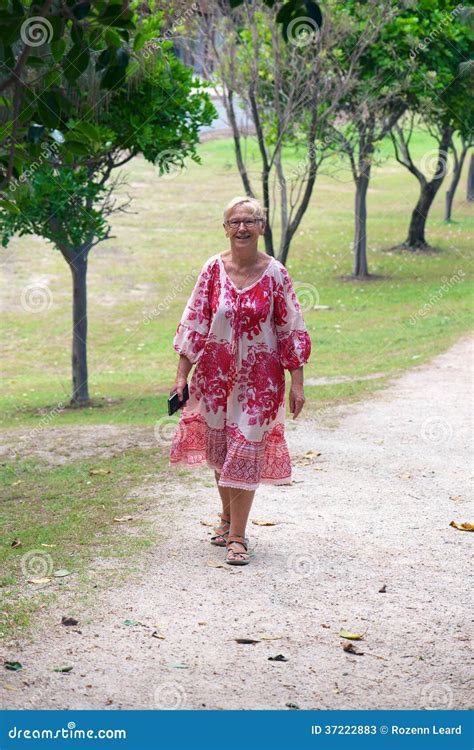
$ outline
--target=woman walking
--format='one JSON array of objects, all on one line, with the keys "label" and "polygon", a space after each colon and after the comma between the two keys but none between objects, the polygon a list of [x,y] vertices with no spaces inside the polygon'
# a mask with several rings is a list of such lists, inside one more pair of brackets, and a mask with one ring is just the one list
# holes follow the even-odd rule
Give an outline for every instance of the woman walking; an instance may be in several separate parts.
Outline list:
[{"label": "woman walking", "polygon": [[243,566],[249,562],[248,543],[245,531],[255,492],[260,483],[280,485],[292,483],[290,456],[284,434],[285,412],[285,368],[292,375],[288,405],[295,419],[304,406],[303,367],[311,354],[311,343],[291,280],[284,266],[274,258],[258,250],[258,241],[265,228],[265,215],[259,202],[254,198],[240,197],[232,200],[224,211],[224,229],[231,246],[226,252],[214,255],[205,262],[184,311],[173,341],[173,347],[180,355],[175,383],[169,393],[177,393],[181,401],[191,367],[196,364],[189,387],[189,399],[182,409],[170,452],[170,464],[184,463],[188,466],[206,464],[213,469],[222,504],[221,522],[211,540],[214,545],[226,547],[226,563]]}]

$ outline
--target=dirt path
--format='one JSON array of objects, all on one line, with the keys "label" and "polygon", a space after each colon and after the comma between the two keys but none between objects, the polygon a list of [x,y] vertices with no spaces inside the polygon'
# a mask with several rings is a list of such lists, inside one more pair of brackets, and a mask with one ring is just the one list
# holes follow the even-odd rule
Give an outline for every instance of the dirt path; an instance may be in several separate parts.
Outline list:
[{"label": "dirt path", "polygon": [[[144,558],[142,570],[122,588],[101,594],[91,612],[85,613],[77,629],[59,625],[57,612],[45,615],[33,640],[3,646],[1,657],[20,660],[26,667],[20,672],[3,672],[0,693],[0,708],[103,708],[282,709],[294,703],[302,709],[377,709],[469,708],[472,694],[472,663],[469,648],[473,621],[466,613],[469,594],[468,559],[472,554],[473,535],[448,526],[451,520],[473,522],[468,469],[472,452],[472,341],[466,337],[429,364],[411,370],[369,400],[326,414],[324,420],[288,422],[287,435],[293,457],[312,451],[322,454],[297,460],[292,487],[260,487],[251,518],[276,521],[276,526],[248,526],[255,557],[247,568],[214,567],[207,562],[223,560],[224,552],[207,544],[211,529],[199,521],[214,520],[217,503],[209,469],[199,469],[187,486],[178,486],[171,469],[166,524],[167,542]],[[339,628],[367,635],[354,645],[360,656],[343,651]],[[69,675],[52,672],[52,666],[62,663],[75,665]],[[233,639],[245,637],[261,641],[253,645],[239,644]],[[268,657],[283,654],[289,661],[270,661]],[[125,618],[143,623],[125,626]],[[166,638],[152,637],[154,629]]]}]

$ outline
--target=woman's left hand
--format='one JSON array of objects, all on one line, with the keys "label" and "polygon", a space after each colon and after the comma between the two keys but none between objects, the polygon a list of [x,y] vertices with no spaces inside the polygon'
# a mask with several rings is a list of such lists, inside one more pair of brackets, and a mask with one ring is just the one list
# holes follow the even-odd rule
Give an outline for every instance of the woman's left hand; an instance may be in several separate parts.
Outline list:
[{"label": "woman's left hand", "polygon": [[303,383],[295,380],[297,379],[292,379],[289,395],[289,405],[290,411],[293,415],[293,419],[296,419],[303,407],[305,402]]}]

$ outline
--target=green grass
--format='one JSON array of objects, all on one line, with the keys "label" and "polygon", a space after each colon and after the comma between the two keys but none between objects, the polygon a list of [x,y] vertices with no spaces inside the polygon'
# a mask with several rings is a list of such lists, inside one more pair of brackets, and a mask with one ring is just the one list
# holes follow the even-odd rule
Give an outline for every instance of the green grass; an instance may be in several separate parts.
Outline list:
[{"label": "green grass", "polygon": [[[3,501],[0,507],[0,525],[2,529],[2,541],[0,545],[0,588],[2,592],[0,607],[0,637],[7,637],[31,626],[36,612],[46,606],[51,606],[57,598],[73,594],[73,610],[61,614],[76,615],[96,591],[120,582],[133,572],[137,554],[159,543],[161,539],[149,517],[166,514],[166,501],[162,505],[159,487],[160,474],[164,470],[166,458],[153,451],[134,449],[109,459],[76,461],[54,468],[36,460],[20,460],[0,474]],[[146,485],[151,482],[159,488],[153,491],[153,500],[146,497]],[[111,471],[103,475],[91,475],[88,470],[98,468]],[[70,570],[70,576],[54,577],[53,572],[62,569]],[[51,578],[48,583],[29,583],[28,579]],[[145,497],[127,496],[138,487]],[[121,523],[113,519],[131,515],[134,519]],[[16,539],[22,545],[11,547]]]},{"label": "green grass", "polygon": [[[320,173],[309,208],[291,248],[287,268],[295,281],[313,284],[317,303],[331,306],[330,310],[308,310],[304,315],[313,340],[313,356],[306,369],[307,377],[366,374],[381,370],[389,374],[422,362],[444,348],[471,325],[471,282],[472,207],[463,201],[466,173],[462,177],[454,207],[455,224],[445,225],[442,219],[444,185],[439,193],[428,223],[428,238],[439,252],[425,255],[389,250],[404,240],[418,188],[415,180],[389,156],[391,147],[386,142],[381,166],[375,168],[369,196],[368,252],[370,272],[384,277],[367,283],[340,279],[352,271],[353,189],[348,173],[337,172],[338,179]],[[233,160],[232,143],[226,139],[201,144],[202,166],[190,162],[186,171],[174,179],[159,179],[150,165],[138,158],[129,166],[129,191],[134,194],[133,214],[115,216],[113,226],[116,237],[94,248],[89,260],[89,357],[90,393],[98,407],[51,416],[53,425],[96,423],[151,424],[164,411],[167,394],[174,378],[177,357],[172,348],[172,337],[202,261],[227,247],[221,225],[223,204],[243,190]],[[3,253],[7,311],[4,315],[5,354],[3,359],[4,381],[0,402],[5,426],[33,427],[60,402],[66,405],[70,397],[71,282],[69,270],[59,253],[38,238],[15,239]],[[27,285],[45,281],[48,285],[51,303],[46,309],[24,309],[20,298]],[[409,320],[459,268],[466,276],[451,287],[415,326]],[[428,136],[418,133],[413,148],[418,159],[435,146]],[[334,398],[351,397],[360,387],[351,383],[338,386]],[[251,172],[257,186],[258,164],[255,142],[250,141]],[[313,401],[327,398],[322,389],[316,388],[307,391]],[[165,308],[155,314],[162,300]]]}]

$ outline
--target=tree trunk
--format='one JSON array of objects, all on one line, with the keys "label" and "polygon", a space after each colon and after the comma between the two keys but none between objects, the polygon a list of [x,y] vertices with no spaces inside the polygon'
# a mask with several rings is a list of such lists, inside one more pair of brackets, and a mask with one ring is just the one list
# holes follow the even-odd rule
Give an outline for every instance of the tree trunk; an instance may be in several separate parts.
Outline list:
[{"label": "tree trunk", "polygon": [[428,247],[425,236],[425,229],[429,211],[436,195],[444,179],[446,170],[446,160],[451,141],[452,133],[452,128],[448,127],[443,131],[438,150],[438,161],[435,175],[431,181],[427,181],[424,176],[418,177],[421,189],[417,203],[411,217],[407,240],[403,243],[411,250],[424,249]]},{"label": "tree trunk", "polygon": [[425,231],[426,223],[429,211],[440,185],[440,181],[436,182],[432,181],[424,184],[421,189],[419,198],[411,217],[407,239],[405,245],[412,250],[422,249],[428,247],[425,237]]},{"label": "tree trunk", "polygon": [[467,201],[474,201],[474,152],[471,156],[469,168],[468,172],[467,189]]},{"label": "tree trunk", "polygon": [[367,194],[370,176],[370,167],[368,167],[356,178],[355,213],[354,259],[353,270],[353,277],[364,278],[369,277],[366,247],[367,211]]},{"label": "tree trunk", "polygon": [[89,401],[87,359],[87,270],[88,248],[86,247],[76,254],[70,265],[73,281],[73,329],[72,352],[72,371],[73,389],[71,401],[71,405],[86,405]]},{"label": "tree trunk", "polygon": [[452,218],[452,208],[454,196],[459,183],[468,147],[464,144],[458,161],[457,159],[455,165],[453,172],[451,183],[446,193],[445,200],[445,215],[444,219],[446,222],[450,222]]}]

